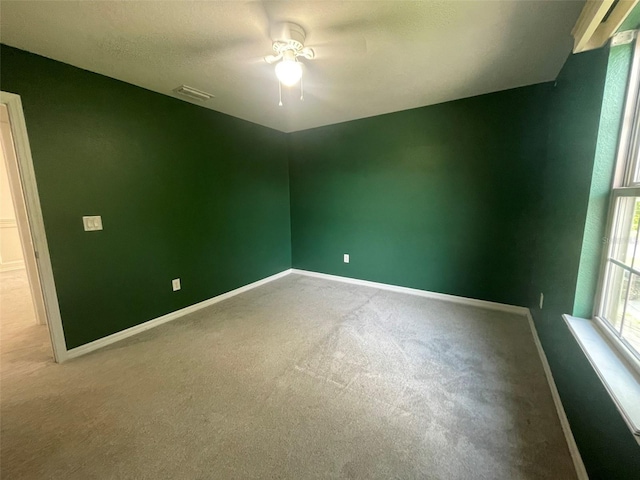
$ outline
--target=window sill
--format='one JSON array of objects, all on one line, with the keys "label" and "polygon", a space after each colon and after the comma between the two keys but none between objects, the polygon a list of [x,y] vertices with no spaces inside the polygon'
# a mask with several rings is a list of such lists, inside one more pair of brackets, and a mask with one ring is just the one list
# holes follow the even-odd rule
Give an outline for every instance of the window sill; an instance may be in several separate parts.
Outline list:
[{"label": "window sill", "polygon": [[594,321],[588,320],[567,315],[562,315],[572,333],[614,401],[638,443],[640,444],[640,376],[636,371],[608,340]]}]

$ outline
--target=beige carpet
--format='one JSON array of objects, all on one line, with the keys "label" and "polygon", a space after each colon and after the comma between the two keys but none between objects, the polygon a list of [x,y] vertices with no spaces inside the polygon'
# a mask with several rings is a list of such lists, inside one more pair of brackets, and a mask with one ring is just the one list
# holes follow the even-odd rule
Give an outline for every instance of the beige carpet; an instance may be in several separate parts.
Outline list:
[{"label": "beige carpet", "polygon": [[19,376],[3,369],[1,400],[1,466],[3,479],[302,479],[323,478],[370,479],[572,479],[576,476],[528,325],[524,317],[296,275],[289,276],[90,355],[59,365],[43,362]]}]

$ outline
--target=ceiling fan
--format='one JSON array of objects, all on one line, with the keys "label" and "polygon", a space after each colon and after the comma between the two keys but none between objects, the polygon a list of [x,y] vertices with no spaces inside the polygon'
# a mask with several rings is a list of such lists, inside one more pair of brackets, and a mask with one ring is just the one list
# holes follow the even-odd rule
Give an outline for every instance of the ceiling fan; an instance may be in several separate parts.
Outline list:
[{"label": "ceiling fan", "polygon": [[301,57],[310,60],[315,57],[315,53],[313,49],[304,45],[306,35],[304,30],[300,25],[290,22],[281,22],[273,25],[271,30],[272,46],[274,54],[268,55],[263,58],[269,64],[276,64],[275,69],[275,74],[279,81],[279,90],[280,96],[279,105],[282,106],[282,95],[281,84],[289,87],[294,85],[299,82],[301,86],[301,95],[300,99],[304,100],[302,77],[302,66],[298,59]]}]

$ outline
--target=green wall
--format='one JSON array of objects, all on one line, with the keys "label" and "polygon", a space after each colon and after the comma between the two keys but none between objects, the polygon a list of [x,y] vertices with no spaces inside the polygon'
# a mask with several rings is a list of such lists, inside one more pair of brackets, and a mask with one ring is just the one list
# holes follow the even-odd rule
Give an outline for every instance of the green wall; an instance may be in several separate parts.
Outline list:
[{"label": "green wall", "polygon": [[[293,267],[345,276],[530,307],[588,473],[592,479],[631,479],[640,471],[640,448],[561,317],[590,295],[599,257],[598,239],[602,231],[608,190],[619,117],[629,50],[627,46],[612,53],[611,68],[607,79],[609,49],[570,56],[556,83],[538,85],[289,134],[292,243]],[[545,292],[544,310],[538,309],[539,292]],[[343,264],[342,253],[351,254],[351,263]],[[601,110],[607,82],[606,109]],[[584,295],[575,296],[578,283]]]},{"label": "green wall", "polygon": [[[546,155],[547,122],[546,101],[553,84],[543,84],[289,134],[293,267],[297,268],[517,305],[528,305],[533,258],[530,241],[534,224],[532,215],[538,202],[541,167]],[[350,264],[343,263],[343,253],[350,253]]]},{"label": "green wall", "polygon": [[[605,49],[569,57],[556,83],[543,84],[285,135],[278,132],[2,45],[0,88],[22,96],[68,348],[75,347],[291,267],[530,307],[590,479],[634,479],[640,469],[640,450],[613,403],[560,317],[580,302],[575,289],[591,288],[593,250],[582,246],[593,244],[602,227],[602,214],[588,226],[588,211],[602,211],[602,176],[593,176],[600,120],[616,113],[602,111],[608,56]],[[81,215],[103,215],[103,232],[82,232]],[[170,279],[180,276],[184,289],[171,293]],[[537,309],[539,292],[545,292],[544,310]],[[351,264],[342,263],[343,252],[351,254]],[[602,153],[612,145],[603,142]]]},{"label": "green wall", "polygon": [[[594,168],[608,63],[608,49],[601,49],[569,57],[559,76],[551,97],[550,121],[548,157],[543,169],[543,179],[539,186],[542,196],[535,234],[531,240],[536,253],[535,257],[531,299],[529,305],[577,444],[591,479],[636,479],[640,470],[640,449],[604,387],[561,318],[562,313],[571,313],[576,297],[576,291],[583,239],[588,244],[593,234],[602,225],[592,225],[585,230],[587,214],[590,203],[598,209],[598,189],[604,175]],[[545,307],[541,311],[537,305],[539,292],[545,292]],[[598,248],[589,251],[597,257]]]},{"label": "green wall", "polygon": [[[1,49],[1,90],[20,94],[23,104],[68,349],[75,347],[290,268],[289,188],[285,134],[3,45]],[[100,232],[83,232],[82,215],[102,215],[104,230]],[[183,290],[171,292],[171,279],[181,277]]]},{"label": "green wall", "polygon": [[629,14],[617,31],[620,32],[628,30],[638,29],[640,26],[640,3],[634,7],[634,8]]}]

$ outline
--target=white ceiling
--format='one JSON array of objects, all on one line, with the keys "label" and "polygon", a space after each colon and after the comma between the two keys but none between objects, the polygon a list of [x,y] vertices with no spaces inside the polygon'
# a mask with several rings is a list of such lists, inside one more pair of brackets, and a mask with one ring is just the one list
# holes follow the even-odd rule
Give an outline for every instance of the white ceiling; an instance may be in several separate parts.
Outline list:
[{"label": "white ceiling", "polygon": [[[168,95],[182,83],[216,95],[202,106],[286,132],[381,114],[552,80],[556,77],[571,49],[571,30],[583,6],[584,1],[526,0],[482,1],[364,1],[212,2],[174,1],[43,2],[2,0],[0,7],[0,42]],[[306,62],[304,78],[305,100],[301,103],[298,90],[284,95],[284,107],[278,107],[278,84],[271,66],[261,59],[271,52],[269,21],[294,21],[307,31],[306,45],[316,49],[317,58]]]}]

